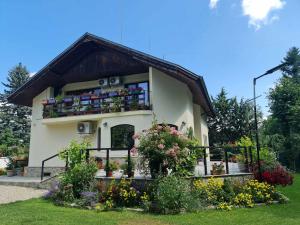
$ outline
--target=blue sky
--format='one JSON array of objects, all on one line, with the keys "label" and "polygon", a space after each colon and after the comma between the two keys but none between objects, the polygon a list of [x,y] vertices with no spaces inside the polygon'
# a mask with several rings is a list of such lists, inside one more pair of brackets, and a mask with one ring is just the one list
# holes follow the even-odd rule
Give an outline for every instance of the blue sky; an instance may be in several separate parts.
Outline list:
[{"label": "blue sky", "polygon": [[[0,0],[0,81],[5,81],[8,70],[19,62],[24,63],[31,72],[36,72],[83,34],[89,32],[179,64],[204,77],[210,94],[214,96],[220,91],[221,87],[225,87],[231,96],[252,98],[252,78],[270,68],[279,64],[288,49],[293,46],[300,46],[300,0],[294,0],[163,0],[121,0],[117,1],[85,0],[27,0]],[[279,76],[278,73],[258,82],[258,94],[264,94],[258,101],[264,112],[267,112],[265,94]],[[0,91],[4,90],[0,84]]]}]

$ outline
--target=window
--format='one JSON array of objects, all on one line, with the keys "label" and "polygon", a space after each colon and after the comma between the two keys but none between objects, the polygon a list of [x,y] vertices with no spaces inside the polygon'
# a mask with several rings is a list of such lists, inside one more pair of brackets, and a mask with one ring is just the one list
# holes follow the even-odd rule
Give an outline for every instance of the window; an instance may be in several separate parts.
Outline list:
[{"label": "window", "polygon": [[172,128],[173,127],[177,130],[178,130],[178,126],[177,126],[173,124],[159,124],[157,125],[164,126],[168,126]]},{"label": "window", "polygon": [[[149,106],[149,82],[147,81],[143,82],[139,82],[135,83],[125,84],[125,88],[131,89],[131,88],[135,89],[138,88],[142,88],[144,92],[142,94],[138,95],[138,99],[139,103],[140,104],[144,105]],[[128,102],[130,102],[133,98],[133,96],[128,96],[130,97],[127,97]]]},{"label": "window", "polygon": [[122,148],[126,149],[128,148],[132,148],[134,144],[134,141],[132,137],[134,134],[134,126],[126,124],[121,124],[123,125],[118,125],[111,128],[111,148],[118,148],[122,149]]}]

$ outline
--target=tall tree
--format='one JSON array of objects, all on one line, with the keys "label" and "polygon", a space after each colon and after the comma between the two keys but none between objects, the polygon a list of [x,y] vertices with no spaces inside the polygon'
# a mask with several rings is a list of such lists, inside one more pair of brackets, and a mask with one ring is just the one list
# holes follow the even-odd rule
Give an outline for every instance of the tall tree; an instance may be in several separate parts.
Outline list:
[{"label": "tall tree", "polygon": [[[27,81],[29,80],[29,73],[25,66],[20,63],[14,67],[8,72],[7,81],[6,83],[2,83],[5,88],[4,93],[0,94],[0,137],[7,136],[7,133],[12,133],[15,145],[25,145],[25,146],[29,144],[30,130],[30,121],[31,109],[28,107],[11,104],[7,101],[7,97]],[[0,144],[8,144],[4,143],[6,139],[1,137]],[[10,146],[12,143],[11,139],[9,144]]]},{"label": "tall tree", "polygon": [[[226,90],[222,88],[219,94],[214,99],[212,96],[212,102],[215,112],[216,116],[208,119],[209,135],[210,140],[210,144],[215,145],[221,145],[238,141],[241,137],[245,136],[252,137],[253,132],[254,128],[253,106],[250,101],[244,101],[242,98],[239,102],[236,97],[228,98]],[[261,118],[261,114],[262,113],[258,112],[259,118]]]},{"label": "tall tree", "polygon": [[265,134],[270,137],[275,136],[283,138],[283,143],[282,148],[279,153],[281,162],[286,164],[289,168],[296,169],[296,163],[300,155],[300,121],[300,52],[298,48],[292,47],[287,53],[286,57],[284,57],[283,62],[288,64],[282,70],[283,76],[279,80],[274,88],[270,89],[268,97],[271,115],[268,119],[268,127],[265,128]]}]

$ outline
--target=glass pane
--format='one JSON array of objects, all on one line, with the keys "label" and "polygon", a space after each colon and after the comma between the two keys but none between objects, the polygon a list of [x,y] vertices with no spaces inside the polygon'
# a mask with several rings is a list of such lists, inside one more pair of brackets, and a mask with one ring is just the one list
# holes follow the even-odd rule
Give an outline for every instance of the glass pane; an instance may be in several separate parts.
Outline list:
[{"label": "glass pane", "polygon": [[148,82],[141,82],[143,83],[138,83],[138,87],[141,87],[144,91],[144,93],[140,95],[139,96],[139,103],[142,104],[149,105],[148,87]]},{"label": "glass pane", "polygon": [[132,148],[134,144],[134,141],[132,137],[134,134],[134,126],[125,124],[123,125],[118,125],[116,126],[111,128],[111,147],[114,148],[122,148],[126,149],[128,148]]}]

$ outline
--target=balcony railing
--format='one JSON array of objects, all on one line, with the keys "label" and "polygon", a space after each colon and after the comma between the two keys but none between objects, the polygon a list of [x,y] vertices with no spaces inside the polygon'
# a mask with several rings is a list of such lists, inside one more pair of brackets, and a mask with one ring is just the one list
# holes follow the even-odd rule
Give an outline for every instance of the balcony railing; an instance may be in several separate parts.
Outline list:
[{"label": "balcony railing", "polygon": [[79,115],[108,113],[129,111],[144,110],[148,110],[151,108],[149,102],[149,92],[141,89],[122,89],[122,90],[103,93],[98,95],[92,94],[85,94],[78,96],[69,96],[52,98],[47,100],[43,100],[43,118],[52,118],[70,116]]}]

